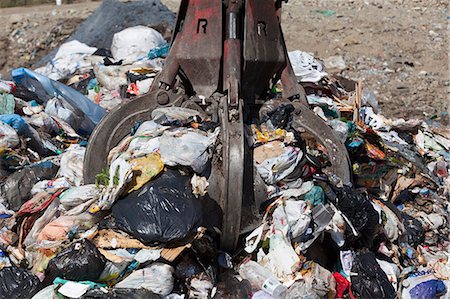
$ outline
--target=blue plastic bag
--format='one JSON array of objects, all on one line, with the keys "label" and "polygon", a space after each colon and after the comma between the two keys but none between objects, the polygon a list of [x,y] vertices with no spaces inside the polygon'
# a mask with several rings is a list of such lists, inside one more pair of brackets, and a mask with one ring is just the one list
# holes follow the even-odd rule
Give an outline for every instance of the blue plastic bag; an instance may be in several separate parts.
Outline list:
[{"label": "blue plastic bag", "polygon": [[15,129],[16,132],[20,135],[27,137],[29,137],[30,131],[29,133],[29,128],[27,123],[20,115],[14,114],[3,114],[5,115],[0,115],[0,121],[10,126]]},{"label": "blue plastic bag", "polygon": [[409,292],[412,299],[433,299],[438,297],[438,295],[442,294],[446,291],[446,287],[444,283],[440,280],[433,279],[433,280],[426,281],[419,284],[412,288]]},{"label": "blue plastic bag", "polygon": [[165,45],[151,49],[148,54],[148,58],[151,59],[153,59],[161,57],[163,58],[167,56],[169,52],[170,48],[170,44],[168,43],[165,44]]},{"label": "blue plastic bag", "polygon": [[44,76],[25,68],[19,68],[13,70],[11,74],[17,85],[21,85],[37,95],[39,100],[45,103],[56,96],[62,97],[68,105],[69,105],[74,109],[80,110],[85,116],[78,133],[84,135],[89,135],[107,112],[103,108],[89,100],[89,99],[77,91],[57,81],[52,80]]}]

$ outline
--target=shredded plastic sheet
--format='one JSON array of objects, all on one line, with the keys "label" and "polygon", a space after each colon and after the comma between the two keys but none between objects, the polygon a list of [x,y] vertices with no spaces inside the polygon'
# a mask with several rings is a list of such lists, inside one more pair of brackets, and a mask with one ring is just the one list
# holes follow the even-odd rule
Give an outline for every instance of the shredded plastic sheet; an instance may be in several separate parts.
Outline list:
[{"label": "shredded plastic sheet", "polygon": [[162,296],[166,296],[170,294],[173,288],[174,281],[173,276],[174,269],[170,265],[159,263],[154,263],[148,267],[143,269],[138,270],[134,272],[129,276],[125,279],[116,285],[116,288],[137,289],[143,288],[150,290],[156,294]]},{"label": "shredded plastic sheet", "polygon": [[316,59],[311,55],[305,52],[301,51],[293,51],[288,53],[294,72],[300,82],[316,82],[320,81],[324,77],[328,74],[324,71],[324,67],[322,63]]},{"label": "shredded plastic sheet", "polygon": [[72,40],[60,46],[57,52],[54,57],[47,65],[36,70],[36,72],[46,76],[53,80],[59,80],[73,74],[78,70],[82,70],[91,67],[91,62],[84,59],[90,56],[96,52],[97,48],[89,46],[76,40]]}]

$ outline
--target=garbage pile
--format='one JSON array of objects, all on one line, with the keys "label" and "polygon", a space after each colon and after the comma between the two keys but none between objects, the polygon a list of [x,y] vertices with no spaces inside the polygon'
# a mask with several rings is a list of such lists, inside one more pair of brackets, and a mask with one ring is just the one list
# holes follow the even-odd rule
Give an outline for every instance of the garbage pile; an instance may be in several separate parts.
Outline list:
[{"label": "garbage pile", "polygon": [[97,175],[95,184],[83,184],[83,160],[88,136],[106,113],[130,97],[147,93],[169,47],[158,31],[141,26],[126,29],[114,35],[111,49],[98,49],[74,40],[62,45],[51,62],[35,71],[20,68],[12,71],[13,82],[0,80],[1,176],[0,297],[5,298],[322,298],[447,298],[450,293],[449,227],[450,161],[450,130],[430,120],[385,119],[378,111],[375,97],[358,82],[327,74],[321,61],[299,50],[290,54],[296,76],[305,89],[310,108],[334,129],[349,151],[354,178],[351,186],[331,172],[325,147],[296,127],[296,106],[281,98],[282,85],[274,86],[270,99],[260,107],[258,116],[246,125],[246,142],[250,148],[257,177],[266,191],[258,207],[261,222],[245,235],[236,252],[219,251],[221,210],[210,196],[209,177],[213,158],[220,153],[220,126],[200,111],[180,107],[158,108],[151,112],[151,120],[137,124],[109,154],[107,168]]}]

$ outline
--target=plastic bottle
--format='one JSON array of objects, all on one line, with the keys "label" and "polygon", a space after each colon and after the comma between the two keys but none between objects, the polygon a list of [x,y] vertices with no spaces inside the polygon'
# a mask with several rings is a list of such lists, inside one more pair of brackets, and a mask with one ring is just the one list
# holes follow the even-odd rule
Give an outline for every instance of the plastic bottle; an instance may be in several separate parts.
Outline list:
[{"label": "plastic bottle", "polygon": [[257,263],[250,260],[243,263],[239,268],[239,273],[241,277],[248,280],[254,289],[262,290],[268,293],[276,299],[281,298],[285,298],[287,288],[279,282],[279,280],[267,269],[263,267]]}]

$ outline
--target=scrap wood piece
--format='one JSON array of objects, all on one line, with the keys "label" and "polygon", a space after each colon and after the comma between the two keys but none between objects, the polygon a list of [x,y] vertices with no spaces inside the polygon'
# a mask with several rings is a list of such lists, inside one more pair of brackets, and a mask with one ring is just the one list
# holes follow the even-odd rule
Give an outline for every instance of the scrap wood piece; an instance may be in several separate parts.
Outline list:
[{"label": "scrap wood piece", "polygon": [[353,120],[357,125],[361,125],[361,118],[360,114],[362,99],[362,82],[360,79],[357,83],[356,88],[356,96],[354,102],[354,106],[353,104],[354,110]]},{"label": "scrap wood piece", "polygon": [[191,244],[187,244],[182,246],[174,248],[166,248],[162,249],[161,253],[161,257],[170,262],[172,262],[186,249],[191,247]]},{"label": "scrap wood piece", "polygon": [[334,95],[333,94],[333,99],[339,104],[343,106],[342,109],[351,109],[353,112],[353,108],[351,104],[345,102]]},{"label": "scrap wood piece", "polygon": [[[170,262],[174,261],[184,250],[191,247],[191,242],[187,244],[179,247],[173,248],[163,248],[161,252],[161,257]],[[207,229],[203,227],[199,227],[201,228],[198,228],[196,236],[195,235],[194,240],[199,239],[203,236]]]},{"label": "scrap wood piece", "polygon": [[[125,248],[146,249],[161,249],[161,247],[149,246],[144,245],[143,243],[129,235],[123,232],[117,232],[111,229],[104,229],[99,231],[92,241],[94,244],[106,258],[112,261],[117,260],[117,256],[107,253],[105,249]],[[182,246],[171,248],[162,248],[161,257],[170,262],[174,261],[184,250],[191,247],[190,243]],[[193,240],[201,238],[204,235],[205,229],[201,227],[197,232]]]},{"label": "scrap wood piece", "polygon": [[94,244],[97,248],[109,249],[114,248],[126,248],[147,249],[153,249],[154,247],[147,246],[138,240],[123,232],[117,232],[113,230],[109,229],[105,229],[98,231],[98,233],[92,240]]}]

